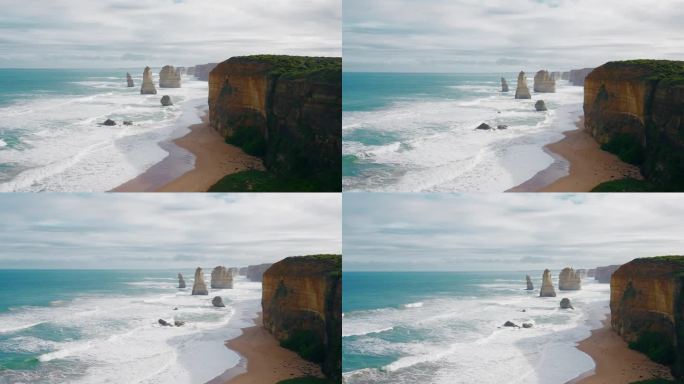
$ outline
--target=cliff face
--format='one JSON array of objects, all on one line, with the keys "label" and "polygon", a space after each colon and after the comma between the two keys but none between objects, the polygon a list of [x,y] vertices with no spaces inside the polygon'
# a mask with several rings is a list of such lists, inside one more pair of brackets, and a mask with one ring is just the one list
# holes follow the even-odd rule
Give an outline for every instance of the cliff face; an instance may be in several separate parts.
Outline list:
[{"label": "cliff face", "polygon": [[621,266],[619,265],[609,265],[611,266],[596,267],[594,276],[596,281],[600,282],[605,284],[610,283],[612,274]]},{"label": "cliff face", "polygon": [[262,56],[234,57],[218,65],[209,75],[210,124],[231,142],[242,147],[248,153],[262,157],[267,168],[275,173],[315,180],[330,186],[329,190],[338,190],[341,185],[341,59],[279,56]]},{"label": "cliff face", "polygon": [[316,255],[315,256],[289,257],[273,265],[264,274],[262,297],[263,324],[283,345],[297,351],[299,343],[305,340],[314,352],[302,357],[321,363],[324,373],[334,380],[339,380],[341,375],[341,255]]},{"label": "cliff face", "polygon": [[620,156],[623,160],[639,165],[644,176],[654,184],[662,189],[683,189],[684,182],[684,62],[667,61],[635,60],[622,62],[610,62],[594,70],[586,79],[584,105],[586,127],[599,143]]},{"label": "cliff face", "polygon": [[562,270],[559,275],[559,290],[581,290],[581,279],[580,274],[571,268],[567,267]]},{"label": "cliff face", "polygon": [[263,280],[263,273],[273,265],[270,263],[264,263],[266,264],[252,265],[245,268],[242,274],[246,276],[249,280],[259,282]]},{"label": "cliff face", "polygon": [[658,335],[660,347],[669,349],[667,360],[673,364],[673,374],[681,378],[684,373],[684,297],[682,293],[684,286],[684,256],[666,256],[660,257],[636,259],[620,267],[613,275],[611,281],[611,296],[610,303],[612,328],[627,341],[634,342],[646,337]]},{"label": "cliff face", "polygon": [[[219,64],[217,63],[209,63],[207,64],[197,65],[193,68],[192,73],[198,80],[207,81],[209,80],[209,76],[211,71]],[[190,72],[187,73],[190,74]]]},{"label": "cliff face", "polygon": [[211,280],[210,284],[211,288],[220,289],[233,289],[233,276],[231,272],[226,267],[222,266],[216,266],[212,271],[211,276]]},{"label": "cliff face", "polygon": [[586,77],[593,71],[593,68],[582,68],[584,69],[572,70],[569,73],[568,79],[571,84],[577,86],[583,86],[585,82]]},{"label": "cliff face", "polygon": [[545,70],[539,70],[535,75],[533,88],[535,92],[542,93],[555,93],[555,80],[551,76],[549,72]]}]

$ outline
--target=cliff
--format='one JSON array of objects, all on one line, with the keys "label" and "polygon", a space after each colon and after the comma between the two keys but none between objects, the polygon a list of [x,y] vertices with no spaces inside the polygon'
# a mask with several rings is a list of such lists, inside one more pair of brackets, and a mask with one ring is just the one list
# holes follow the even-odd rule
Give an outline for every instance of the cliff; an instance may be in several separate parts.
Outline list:
[{"label": "cliff", "polygon": [[600,283],[610,283],[612,274],[621,266],[619,265],[609,265],[611,266],[597,267],[594,275],[596,281]]},{"label": "cliff", "polygon": [[216,266],[212,271],[211,276],[211,280],[210,284],[211,288],[220,289],[233,289],[233,276],[229,269],[223,266]]},{"label": "cliff", "polygon": [[524,72],[522,70],[518,75],[515,99],[531,99],[531,95],[528,88],[527,83],[527,79]]},{"label": "cliff", "polygon": [[341,191],[341,58],[333,58],[260,55],[261,56],[234,57],[216,66],[209,75],[209,92],[210,124],[225,137],[229,143],[239,146],[248,153],[263,158],[266,168],[275,174],[295,179],[303,179],[320,186],[317,191]]},{"label": "cliff", "polygon": [[209,76],[211,71],[219,64],[217,63],[210,63],[206,64],[198,65],[191,67],[193,71],[188,71],[189,76],[192,73],[198,80],[207,81],[209,80]]},{"label": "cliff", "polygon": [[617,154],[622,160],[640,166],[643,176],[660,190],[684,190],[684,184],[684,87],[684,61],[631,60],[619,62],[609,62],[595,69],[586,79],[584,100],[585,126],[589,133],[601,144],[603,149]]},{"label": "cliff", "polygon": [[199,266],[195,271],[192,295],[208,295],[208,291],[204,279],[204,275],[202,270]]},{"label": "cliff", "polygon": [[263,325],[285,347],[297,351],[302,357],[321,364],[323,372],[333,380],[341,380],[341,326],[342,322],[341,303],[341,255],[315,255],[314,256],[290,257],[274,264],[264,274],[262,298]]},{"label": "cliff", "polygon": [[159,74],[159,88],[181,88],[181,75],[180,71],[175,69],[172,65],[165,65],[161,70]]},{"label": "cliff", "polygon": [[611,327],[630,344],[630,348],[642,351],[655,361],[672,366],[673,375],[681,379],[684,375],[684,297],[682,293],[684,286],[684,256],[665,256],[659,257],[636,259],[620,267],[612,276],[610,305],[611,311]]},{"label": "cliff", "polygon": [[156,94],[157,92],[152,77],[151,69],[149,67],[145,67],[143,75],[143,79],[141,87],[141,94]]},{"label": "cliff", "polygon": [[252,265],[246,267],[243,274],[251,281],[261,282],[263,279],[263,273],[273,265],[270,263],[264,263],[266,264]]},{"label": "cliff", "polygon": [[542,285],[540,291],[540,297],[555,297],[556,295],[552,280],[550,271],[546,268],[543,273],[542,281]]},{"label": "cliff", "polygon": [[585,78],[593,71],[593,68],[582,68],[584,69],[572,70],[569,73],[569,81],[571,85],[579,86],[583,86],[585,82]]},{"label": "cliff", "polygon": [[534,84],[533,86],[534,92],[543,93],[555,93],[555,80],[551,76],[549,72],[545,70],[539,70],[535,75],[534,80]]},{"label": "cliff", "polygon": [[567,267],[560,272],[559,277],[559,290],[581,290],[581,278],[578,270],[577,273],[574,269]]}]

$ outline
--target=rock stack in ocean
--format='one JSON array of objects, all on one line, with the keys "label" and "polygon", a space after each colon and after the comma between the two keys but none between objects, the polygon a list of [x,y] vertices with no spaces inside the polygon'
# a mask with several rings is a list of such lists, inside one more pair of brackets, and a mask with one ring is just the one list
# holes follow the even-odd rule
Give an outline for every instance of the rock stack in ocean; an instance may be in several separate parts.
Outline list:
[{"label": "rock stack in ocean", "polygon": [[233,276],[231,272],[226,267],[222,266],[218,266],[213,269],[211,276],[211,288],[220,289],[233,289]]},{"label": "rock stack in ocean", "polygon": [[560,272],[559,277],[559,290],[581,290],[581,279],[579,274],[573,268],[566,267]]},{"label": "rock stack in ocean", "polygon": [[560,80],[561,78],[561,72],[552,72],[551,75],[551,79],[555,81],[553,82]]},{"label": "rock stack in ocean", "polygon": [[546,268],[543,273],[542,284],[540,292],[540,297],[555,297],[556,295],[552,280],[550,271]]},{"label": "rock stack in ocean", "polygon": [[225,307],[225,305],[223,302],[221,297],[219,296],[215,296],[212,300],[212,305],[215,307]]},{"label": "rock stack in ocean", "polygon": [[534,81],[534,87],[533,85],[534,92],[545,93],[555,93],[555,80],[551,76],[549,72],[545,70],[540,70],[535,74]]},{"label": "rock stack in ocean", "polygon": [[526,290],[533,290],[534,288],[533,283],[529,275],[526,275]]},{"label": "rock stack in ocean", "polygon": [[161,70],[159,74],[159,88],[181,88],[181,75],[174,67],[170,65],[165,65]]},{"label": "rock stack in ocean", "polygon": [[610,290],[611,327],[628,342],[634,342],[631,346],[635,349],[648,354],[652,359],[671,366],[673,374],[679,383],[684,376],[684,285],[684,256],[663,256],[636,259],[619,267],[612,276]]},{"label": "rock stack in ocean", "polygon": [[244,275],[251,281],[261,282],[263,277],[263,273],[269,268],[271,267],[272,263],[264,263],[266,264],[252,265],[249,266],[244,269]]},{"label": "rock stack in ocean", "polygon": [[597,267],[595,273],[595,280],[601,283],[605,284],[610,283],[612,274],[621,266],[619,265],[609,265],[611,266]]},{"label": "rock stack in ocean", "polygon": [[193,65],[192,67],[188,67],[186,70],[186,74],[189,76],[194,76],[195,74],[195,68]]},{"label": "rock stack in ocean", "polygon": [[509,87],[505,78],[502,77],[501,80],[502,92],[509,92]]},{"label": "rock stack in ocean", "polygon": [[518,76],[516,91],[515,95],[515,99],[531,99],[531,95],[529,89],[527,85],[527,80],[524,72],[522,70]]},{"label": "rock stack in ocean", "polygon": [[595,277],[596,269],[588,269],[587,272],[587,277]]},{"label": "rock stack in ocean", "polygon": [[186,288],[186,284],[184,279],[181,273],[178,273],[178,288]]},{"label": "rock stack in ocean", "polygon": [[155,94],[158,92],[157,91],[153,82],[151,69],[148,67],[146,67],[143,74],[143,79],[141,89],[141,94]]},{"label": "rock stack in ocean", "polygon": [[575,70],[571,70],[569,74],[569,81],[571,85],[578,86],[583,86],[586,78],[593,70],[593,68],[582,68],[584,69]]},{"label": "rock stack in ocean", "polygon": [[574,308],[571,303],[571,301],[567,298],[563,298],[560,303],[560,308],[563,309],[574,309]]},{"label": "rock stack in ocean", "polygon": [[570,73],[568,72],[562,72],[561,75],[561,79],[564,80],[569,80],[569,77]]},{"label": "rock stack in ocean", "polygon": [[546,106],[544,100],[538,100],[535,104],[535,110],[538,111],[547,111],[547,107]]},{"label": "rock stack in ocean", "polygon": [[[342,294],[341,269],[341,255],[315,255],[301,257],[289,257],[272,265],[263,275],[262,305],[263,325],[283,346],[294,350],[310,360],[321,363],[323,372],[334,382],[341,382],[341,326],[342,322],[341,299]],[[304,347],[309,352],[302,354]],[[306,339],[306,344],[301,342]]]},{"label": "rock stack in ocean", "polygon": [[127,87],[134,87],[134,82],[130,74],[131,73],[127,73],[126,75],[127,83]]},{"label": "rock stack in ocean", "polygon": [[229,273],[230,271],[231,276],[236,277],[234,276],[238,276],[238,268],[234,267],[230,267],[232,268],[229,268]]},{"label": "rock stack in ocean", "polygon": [[163,107],[164,106],[169,106],[173,105],[173,102],[171,100],[170,96],[166,95],[164,95],[161,99],[160,101]]},{"label": "rock stack in ocean", "polygon": [[202,268],[198,267],[195,272],[193,288],[192,291],[192,295],[208,295],[208,291],[205,283]]}]

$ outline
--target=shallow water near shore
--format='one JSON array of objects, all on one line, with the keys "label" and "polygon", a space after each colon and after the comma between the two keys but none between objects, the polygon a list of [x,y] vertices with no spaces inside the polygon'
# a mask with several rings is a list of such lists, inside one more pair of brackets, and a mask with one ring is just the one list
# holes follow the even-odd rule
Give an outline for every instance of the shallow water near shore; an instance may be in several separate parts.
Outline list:
[{"label": "shallow water near shore", "polygon": [[[514,100],[517,74],[504,74],[512,91],[501,93],[500,74],[405,74],[383,73],[344,73],[343,136],[343,186],[346,191],[473,191],[502,192],[523,183],[554,162],[554,158],[544,151],[543,147],[562,138],[562,132],[573,129],[576,121],[581,116],[583,88],[568,85],[567,81],[558,81],[556,93],[533,93],[533,100]],[[509,126],[504,130],[481,131],[473,129],[484,122],[494,127],[501,124]],[[537,113],[533,104],[540,99],[545,101],[548,111]],[[528,74],[528,87],[533,88],[532,74]]]},{"label": "shallow water near shore", "polygon": [[[115,382],[138,383],[192,383],[207,382],[239,363],[239,356],[225,347],[224,341],[239,336],[242,328],[251,324],[260,306],[261,284],[238,277],[234,289],[224,290],[210,289],[210,296],[191,296],[192,271],[182,271],[189,288],[177,289],[176,271],[1,270],[0,278],[5,284],[0,289],[0,383],[96,383]],[[168,321],[181,320],[187,323],[180,327],[162,327],[156,321],[161,318]],[[211,297],[221,295],[227,307],[217,309],[211,305]]]},{"label": "shallow water near shore", "polygon": [[[343,300],[343,370],[347,383],[500,383],[502,377],[510,378],[509,383],[562,384],[594,368],[591,358],[574,347],[577,342],[589,336],[591,329],[599,328],[608,311],[609,285],[584,282],[581,291],[558,291],[556,298],[538,298],[542,271],[515,272],[378,273],[345,272]],[[535,325],[529,329],[501,327],[508,320],[518,323],[530,322]],[[561,310],[558,305],[562,297],[570,297],[575,310]],[[524,291],[525,274],[530,274],[537,290]]]},{"label": "shallow water near shore", "polygon": [[[189,125],[199,123],[207,101],[207,82],[197,81],[192,77],[184,76],[181,88],[157,88],[157,95],[140,95],[142,69],[89,70],[79,69],[0,69],[0,191],[107,191],[139,175],[168,155],[162,144],[187,134]],[[160,103],[161,96],[169,94],[175,106],[162,107]],[[136,86],[129,89],[126,85],[126,72],[131,72]],[[109,118],[116,120],[117,126],[104,126],[99,124]],[[155,85],[158,85],[158,69],[153,69]],[[131,126],[121,126],[123,120],[133,121]]]}]

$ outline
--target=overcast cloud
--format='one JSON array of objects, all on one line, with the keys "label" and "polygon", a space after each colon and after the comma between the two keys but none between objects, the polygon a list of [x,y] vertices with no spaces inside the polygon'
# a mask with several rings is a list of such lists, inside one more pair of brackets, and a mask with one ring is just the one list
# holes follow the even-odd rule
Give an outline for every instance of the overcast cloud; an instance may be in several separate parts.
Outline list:
[{"label": "overcast cloud", "polygon": [[336,194],[32,194],[1,194],[0,199],[0,268],[191,268],[197,266],[240,266],[276,261],[288,256],[322,253],[341,253],[341,197]]},{"label": "overcast cloud", "polygon": [[0,0],[0,67],[71,67],[104,68],[134,67],[147,65],[157,67],[167,64],[187,66],[211,62],[220,62],[232,56],[263,53],[336,56],[341,55],[341,0],[252,0],[248,1],[216,0],[64,0],[34,1]]},{"label": "overcast cloud", "polygon": [[583,268],[624,263],[638,257],[684,253],[684,196],[677,194],[591,194],[569,195],[547,194],[372,194],[344,193],[344,270],[372,270],[376,271],[415,270],[509,270],[558,269],[568,266]]},{"label": "overcast cloud", "polygon": [[535,71],[542,68],[557,70],[598,66],[610,60],[643,58],[684,59],[684,8],[680,0],[651,1],[647,0],[427,0],[344,0],[343,47],[345,71],[487,72]]}]

